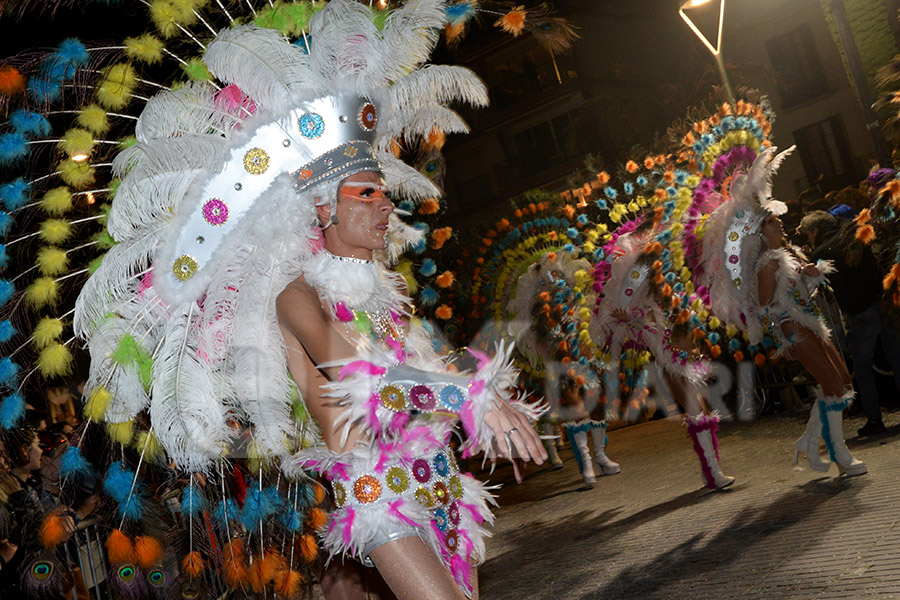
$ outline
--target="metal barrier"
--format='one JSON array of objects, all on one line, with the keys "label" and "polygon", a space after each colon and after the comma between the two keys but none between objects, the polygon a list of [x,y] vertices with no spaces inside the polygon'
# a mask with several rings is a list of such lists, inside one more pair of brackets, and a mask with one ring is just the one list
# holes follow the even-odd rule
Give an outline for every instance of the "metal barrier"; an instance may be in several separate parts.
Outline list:
[{"label": "metal barrier", "polygon": [[77,565],[80,571],[89,595],[92,600],[112,600],[107,581],[109,570],[105,546],[101,538],[96,518],[88,518],[79,523],[73,536],[62,548],[67,565]]}]

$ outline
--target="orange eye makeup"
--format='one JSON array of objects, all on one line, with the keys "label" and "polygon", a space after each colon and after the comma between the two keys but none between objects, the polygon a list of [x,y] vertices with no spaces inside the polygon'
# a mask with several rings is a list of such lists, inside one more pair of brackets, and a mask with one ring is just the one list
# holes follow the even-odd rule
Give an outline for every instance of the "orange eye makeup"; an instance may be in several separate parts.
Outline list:
[{"label": "orange eye makeup", "polygon": [[363,183],[346,183],[342,188],[341,195],[362,203],[371,203],[384,199],[391,200],[392,196],[389,190],[382,186],[370,183],[361,182]]}]

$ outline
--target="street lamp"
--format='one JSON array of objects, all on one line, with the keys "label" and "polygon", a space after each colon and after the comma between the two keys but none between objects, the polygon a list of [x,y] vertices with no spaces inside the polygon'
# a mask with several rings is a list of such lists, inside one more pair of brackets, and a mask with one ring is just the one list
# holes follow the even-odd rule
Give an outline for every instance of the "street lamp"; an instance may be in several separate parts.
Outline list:
[{"label": "street lamp", "polygon": [[712,0],[687,0],[680,5],[679,14],[689,27],[693,31],[712,54],[716,62],[720,76],[725,86],[729,101],[734,105],[735,99],[727,74],[721,52],[722,44],[722,35],[724,19],[725,0],[720,0],[720,6],[716,42],[715,47],[691,20],[685,12],[685,9],[692,9],[709,3]]}]

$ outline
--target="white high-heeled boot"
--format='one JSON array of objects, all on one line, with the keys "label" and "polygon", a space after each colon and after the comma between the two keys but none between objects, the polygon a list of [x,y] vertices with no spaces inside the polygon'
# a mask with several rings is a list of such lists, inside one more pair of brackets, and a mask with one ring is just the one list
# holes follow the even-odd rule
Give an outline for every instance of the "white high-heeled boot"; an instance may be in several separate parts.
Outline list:
[{"label": "white high-heeled boot", "polygon": [[[563,468],[563,462],[558,453],[556,445],[557,439],[546,439],[542,440],[547,451],[552,470],[559,470]],[[541,424],[541,429],[544,436],[556,436],[556,428],[553,423],[545,422]]]},{"label": "white high-heeled boot", "polygon": [[[819,472],[827,472],[830,466],[829,462],[823,459],[819,453],[819,445],[821,437],[822,423],[820,419],[820,411],[818,400],[813,403],[805,432],[795,443],[795,454],[793,460],[793,464],[797,465],[799,461],[799,457],[801,453],[806,456],[808,466],[811,470]],[[817,396],[821,397],[821,391],[817,389]]]},{"label": "white high-heeled boot", "polygon": [[701,414],[694,417],[686,417],[685,421],[688,427],[688,434],[693,440],[693,446],[701,464],[701,470],[706,487],[712,489],[721,489],[733,485],[735,477],[726,476],[721,470],[719,464],[717,432],[719,420],[718,415],[714,414],[707,415]]},{"label": "white high-heeled boot", "polygon": [[833,462],[837,463],[840,471],[850,476],[862,475],[868,472],[865,463],[852,456],[844,441],[842,423],[843,411],[855,395],[851,390],[842,396],[821,396],[816,403],[819,411],[822,424],[821,433],[830,457]]},{"label": "white high-heeled boot", "polygon": [[591,422],[591,433],[593,438],[594,452],[594,459],[600,471],[601,475],[609,475],[621,473],[620,465],[610,460],[606,453],[605,449],[608,444],[607,427],[608,423],[605,419],[603,422]]},{"label": "white high-heeled boot", "polygon": [[587,437],[587,428],[582,424],[567,424],[566,427],[567,434],[570,440],[575,458],[583,477],[584,481],[587,486],[593,486],[596,480]]}]

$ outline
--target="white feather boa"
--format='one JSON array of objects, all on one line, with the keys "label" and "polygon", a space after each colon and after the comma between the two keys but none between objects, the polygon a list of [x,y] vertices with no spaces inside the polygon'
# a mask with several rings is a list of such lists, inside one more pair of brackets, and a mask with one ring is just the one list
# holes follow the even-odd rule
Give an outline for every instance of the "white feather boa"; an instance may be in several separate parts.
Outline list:
[{"label": "white feather boa", "polygon": [[824,318],[817,310],[810,294],[817,286],[827,281],[827,274],[834,270],[830,260],[819,263],[820,275],[810,279],[801,273],[802,266],[797,258],[784,248],[769,249],[761,255],[757,263],[757,271],[774,261],[778,264],[775,276],[775,287],[771,301],[765,308],[776,321],[784,315],[791,321],[807,329],[824,341],[830,339],[831,333]]}]

